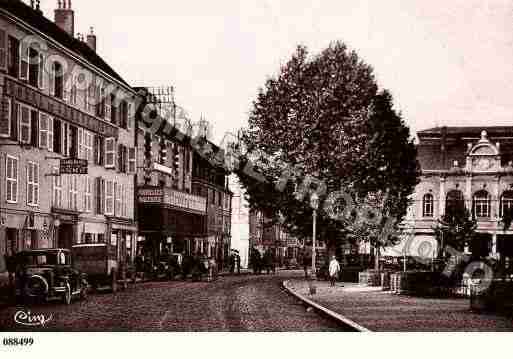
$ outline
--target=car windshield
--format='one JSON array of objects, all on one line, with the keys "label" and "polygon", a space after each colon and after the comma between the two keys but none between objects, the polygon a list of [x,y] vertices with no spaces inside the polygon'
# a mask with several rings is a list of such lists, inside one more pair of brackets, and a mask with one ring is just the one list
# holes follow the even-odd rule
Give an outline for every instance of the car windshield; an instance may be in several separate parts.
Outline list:
[{"label": "car windshield", "polygon": [[57,253],[37,253],[25,254],[20,257],[20,263],[24,265],[30,266],[45,265],[69,264],[70,261],[69,256],[62,252]]}]

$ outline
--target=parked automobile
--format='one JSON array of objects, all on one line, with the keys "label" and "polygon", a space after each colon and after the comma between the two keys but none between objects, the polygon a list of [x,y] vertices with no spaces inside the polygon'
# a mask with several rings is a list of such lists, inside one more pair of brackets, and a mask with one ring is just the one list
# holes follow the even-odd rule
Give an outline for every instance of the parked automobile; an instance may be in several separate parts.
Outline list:
[{"label": "parked automobile", "polygon": [[19,300],[36,299],[47,301],[57,299],[61,300],[66,304],[70,304],[74,296],[86,299],[88,285],[86,275],[78,270],[73,266],[71,254],[69,250],[65,249],[38,249],[24,251],[17,254],[15,259],[16,267],[15,282],[17,303]]}]

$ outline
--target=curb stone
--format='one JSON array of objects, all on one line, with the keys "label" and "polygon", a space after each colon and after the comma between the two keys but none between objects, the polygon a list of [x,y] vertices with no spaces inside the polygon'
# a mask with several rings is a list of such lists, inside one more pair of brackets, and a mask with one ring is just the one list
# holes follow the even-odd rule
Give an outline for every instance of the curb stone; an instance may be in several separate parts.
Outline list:
[{"label": "curb stone", "polygon": [[329,309],[318,304],[295,291],[291,289],[289,285],[289,280],[282,282],[283,287],[291,294],[300,300],[316,310],[321,312],[342,324],[350,327],[356,331],[361,332],[372,332],[368,329],[345,317]]}]

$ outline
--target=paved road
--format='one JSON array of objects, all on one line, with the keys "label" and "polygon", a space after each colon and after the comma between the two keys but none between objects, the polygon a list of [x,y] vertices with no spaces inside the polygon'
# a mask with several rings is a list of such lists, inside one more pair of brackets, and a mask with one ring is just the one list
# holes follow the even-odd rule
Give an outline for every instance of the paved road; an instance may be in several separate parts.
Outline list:
[{"label": "paved road", "polygon": [[[31,305],[28,309],[34,314],[52,315],[53,319],[42,329],[35,330],[62,331],[339,331],[337,324],[312,312],[307,312],[304,306],[281,289],[280,282],[294,276],[289,272],[283,272],[278,275],[224,277],[213,283],[199,282],[157,282],[140,284],[136,287],[123,292],[98,294],[91,295],[86,301],[76,301],[69,306],[57,303]],[[18,308],[10,307],[0,311],[0,330],[9,331],[19,331],[25,328],[14,322],[13,317]]]}]

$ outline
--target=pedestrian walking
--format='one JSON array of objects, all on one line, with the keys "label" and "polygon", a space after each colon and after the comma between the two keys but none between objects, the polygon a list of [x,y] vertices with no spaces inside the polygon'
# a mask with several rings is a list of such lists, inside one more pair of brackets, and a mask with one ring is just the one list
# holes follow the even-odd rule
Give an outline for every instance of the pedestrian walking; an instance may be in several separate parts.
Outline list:
[{"label": "pedestrian walking", "polygon": [[334,287],[338,275],[340,271],[340,265],[335,256],[332,256],[332,259],[329,264],[329,268],[330,284],[331,287]]},{"label": "pedestrian walking", "polygon": [[241,259],[239,254],[237,254],[236,257],[237,273],[240,274],[241,266]]}]

